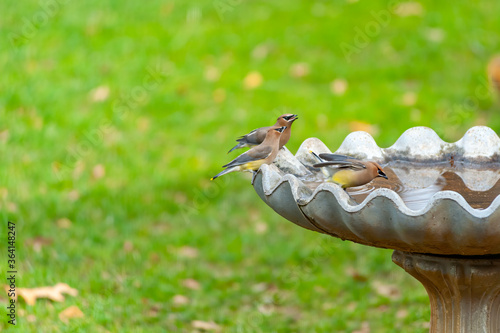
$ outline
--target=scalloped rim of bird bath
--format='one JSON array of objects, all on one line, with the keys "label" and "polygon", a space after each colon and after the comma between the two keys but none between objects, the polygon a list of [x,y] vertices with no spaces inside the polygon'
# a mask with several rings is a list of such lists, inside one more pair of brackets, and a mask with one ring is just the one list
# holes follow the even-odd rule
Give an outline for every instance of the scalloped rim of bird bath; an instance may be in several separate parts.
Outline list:
[{"label": "scalloped rim of bird bath", "polygon": [[[477,191],[484,191],[493,187],[500,178],[500,173],[493,173],[489,170],[476,170],[479,164],[487,163],[491,166],[500,167],[500,139],[492,129],[484,126],[477,126],[468,130],[461,139],[453,143],[444,142],[432,129],[425,127],[417,127],[411,128],[404,132],[394,145],[387,148],[380,148],[370,134],[360,131],[349,134],[335,153],[347,155],[366,160],[371,160],[384,164],[395,161],[412,162],[419,163],[416,168],[425,168],[434,163],[441,163],[449,160],[452,155],[455,161],[464,164],[466,168],[455,172],[463,181],[468,188]],[[275,162],[277,166],[263,165],[258,172],[265,174],[263,178],[263,187],[265,195],[271,195],[284,181],[289,183],[293,194],[299,204],[303,205],[312,201],[320,191],[327,191],[332,193],[343,208],[349,212],[356,212],[361,210],[376,197],[384,197],[392,201],[400,211],[409,216],[416,216],[424,214],[436,205],[436,201],[448,199],[455,201],[471,215],[480,218],[487,217],[500,207],[500,196],[497,196],[486,209],[473,209],[460,193],[452,191],[440,191],[433,195],[425,206],[417,211],[408,208],[398,193],[390,189],[380,188],[373,190],[362,203],[353,205],[344,191],[338,185],[328,182],[321,184],[313,191],[306,190],[300,178],[311,172],[303,166],[317,163],[310,154],[311,150],[317,153],[332,153],[324,143],[316,138],[309,138],[303,142],[295,156],[286,150],[281,151]],[[409,179],[410,182],[423,181],[431,184],[439,177],[439,173],[432,175],[427,174],[428,179]],[[410,177],[397,173],[404,184]]]}]

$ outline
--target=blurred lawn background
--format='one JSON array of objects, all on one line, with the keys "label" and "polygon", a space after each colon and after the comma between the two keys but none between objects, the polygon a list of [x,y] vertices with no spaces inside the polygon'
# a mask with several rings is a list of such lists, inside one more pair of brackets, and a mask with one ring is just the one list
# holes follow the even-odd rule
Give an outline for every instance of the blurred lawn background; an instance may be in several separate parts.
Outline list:
[{"label": "blurred lawn background", "polygon": [[[300,114],[287,147],[294,153],[306,137],[318,137],[334,151],[350,131],[368,130],[382,147],[390,146],[409,126],[430,126],[446,141],[456,141],[473,125],[487,125],[500,131],[500,113],[494,97],[487,89],[486,65],[491,56],[500,50],[500,1],[396,2],[396,10],[385,1],[122,1],[110,0],[77,2],[66,0],[42,2],[27,0],[13,4],[1,3],[0,194],[2,217],[2,249],[6,249],[7,219],[17,223],[18,287],[31,288],[64,282],[80,291],[77,297],[68,296],[62,304],[40,299],[31,307],[20,298],[17,330],[26,332],[198,332],[204,327],[226,332],[427,332],[430,313],[426,290],[390,261],[391,252],[341,241],[301,229],[272,212],[255,194],[248,174],[231,174],[211,183],[209,179],[237,154],[226,155],[237,137],[257,127],[272,124],[281,113],[291,112]],[[73,304],[85,314],[66,323],[59,319],[59,313]],[[6,296],[0,296],[0,330],[10,328],[5,316]],[[2,250],[1,272],[6,275],[7,251]]]}]

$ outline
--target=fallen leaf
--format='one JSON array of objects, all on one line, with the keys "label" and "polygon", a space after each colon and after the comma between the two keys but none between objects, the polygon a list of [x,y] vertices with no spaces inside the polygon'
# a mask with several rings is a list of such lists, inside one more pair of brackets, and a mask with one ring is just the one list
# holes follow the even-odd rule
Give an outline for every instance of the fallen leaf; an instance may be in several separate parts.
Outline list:
[{"label": "fallen leaf", "polygon": [[398,4],[394,10],[395,14],[401,17],[416,16],[421,16],[423,13],[423,8],[421,4],[417,2],[412,1],[410,2],[403,2]]},{"label": "fallen leaf", "polygon": [[258,234],[262,234],[266,233],[268,229],[268,225],[266,223],[262,222],[257,222],[255,226],[255,232]]},{"label": "fallen leaf", "polygon": [[37,237],[27,239],[25,244],[32,246],[34,251],[38,253],[39,252],[41,251],[43,246],[51,245],[53,243],[53,239],[48,237],[40,236],[35,236]]},{"label": "fallen leaf", "polygon": [[372,286],[375,290],[377,294],[381,296],[386,297],[392,300],[396,300],[400,298],[401,297],[401,293],[399,289],[399,288],[394,285],[391,285],[385,284],[379,281],[373,281]]},{"label": "fallen leaf", "polygon": [[92,90],[91,90],[90,94],[92,101],[97,102],[99,102],[104,101],[108,99],[110,90],[108,86],[100,86],[96,88]]},{"label": "fallen leaf", "polygon": [[362,282],[366,282],[368,279],[368,277],[364,275],[363,275],[358,271],[352,267],[348,267],[346,270],[346,272],[350,277],[356,281]]},{"label": "fallen leaf", "polygon": [[335,95],[339,96],[344,95],[347,90],[348,86],[347,80],[339,78],[332,81],[330,85],[330,91]]},{"label": "fallen leaf", "polygon": [[57,226],[62,229],[68,229],[72,226],[72,222],[67,218],[61,218],[56,221]]},{"label": "fallen leaf", "polygon": [[149,317],[154,318],[158,316],[161,309],[161,306],[157,304],[154,304],[149,307],[147,315]]},{"label": "fallen leaf", "polygon": [[439,43],[443,41],[445,37],[445,31],[439,28],[430,28],[425,31],[426,36],[428,40],[434,42]]},{"label": "fallen leaf", "polygon": [[78,318],[84,318],[84,313],[76,306],[74,305],[67,308],[59,313],[59,319],[65,323],[66,325],[69,321],[69,319]]},{"label": "fallen leaf", "polygon": [[99,179],[105,176],[105,167],[101,164],[97,164],[92,170],[92,177],[95,179]]},{"label": "fallen leaf", "polygon": [[264,291],[267,290],[267,284],[264,282],[260,283],[258,283],[253,285],[251,288],[252,291],[256,293],[259,293]]},{"label": "fallen leaf", "polygon": [[134,248],[134,246],[132,242],[127,240],[128,241],[125,241],[123,246],[123,250],[128,253],[132,252]]},{"label": "fallen leaf", "polygon": [[18,207],[15,203],[8,201],[10,202],[6,202],[5,206],[8,212],[13,213],[17,212],[18,211]]},{"label": "fallen leaf", "polygon": [[389,310],[389,306],[388,306],[384,304],[385,305],[381,305],[376,308],[377,311],[381,313],[387,312]]},{"label": "fallen leaf", "polygon": [[187,279],[186,279],[182,281],[183,286],[189,289],[195,290],[199,290],[201,287],[199,282],[191,278]]},{"label": "fallen leaf", "polygon": [[191,322],[191,324],[193,328],[202,330],[207,331],[220,331],[220,326],[215,323],[211,321],[210,322],[198,320],[195,320]]},{"label": "fallen leaf", "polygon": [[308,75],[310,71],[309,66],[307,63],[295,63],[297,64],[293,64],[290,68],[290,75],[295,78],[300,78],[304,77]]},{"label": "fallen leaf", "polygon": [[352,302],[348,304],[346,308],[349,312],[354,312],[352,311],[356,310],[357,306],[357,303],[353,302]]},{"label": "fallen leaf", "polygon": [[[17,288],[17,295],[22,297],[28,305],[34,306],[37,299],[42,298],[47,298],[53,301],[60,302],[64,301],[64,297],[63,294],[67,294],[73,296],[77,296],[78,292],[77,290],[64,283],[58,283],[57,285],[51,286],[32,288]],[[8,285],[3,287],[7,290],[9,289]]]},{"label": "fallen leaf", "polygon": [[275,311],[275,306],[272,304],[260,304],[259,306],[258,304],[257,310],[264,315],[268,316],[274,313]]},{"label": "fallen leaf", "polygon": [[197,258],[199,253],[198,249],[188,246],[184,246],[180,248],[179,247],[178,253],[181,257],[193,259],[193,258]]},{"label": "fallen leaf", "polygon": [[3,187],[1,188],[0,189],[0,200],[6,200],[8,196],[8,189],[4,187]]},{"label": "fallen leaf", "polygon": [[174,305],[179,306],[185,305],[189,304],[190,301],[189,298],[183,295],[175,295],[172,300]]},{"label": "fallen leaf", "polygon": [[9,130],[7,129],[3,130],[0,130],[0,143],[6,143],[8,141],[9,137]]},{"label": "fallen leaf", "polygon": [[398,310],[396,314],[396,318],[401,319],[406,318],[408,315],[408,310],[404,309],[399,309],[401,310]]},{"label": "fallen leaf", "polygon": [[68,199],[71,201],[75,201],[79,199],[80,195],[78,191],[77,190],[73,190],[68,193]]},{"label": "fallen leaf", "polygon": [[256,71],[251,71],[253,72],[248,73],[246,77],[244,79],[244,87],[247,89],[254,89],[260,86],[263,82],[263,77],[260,73]]},{"label": "fallen leaf", "polygon": [[213,82],[217,81],[220,77],[220,72],[217,67],[213,66],[208,66],[205,70],[204,74],[205,80],[209,82]]},{"label": "fallen leaf", "polygon": [[403,94],[402,99],[402,104],[406,106],[414,106],[417,100],[417,96],[415,92],[407,92]]},{"label": "fallen leaf", "polygon": [[256,59],[262,59],[266,58],[269,53],[270,49],[268,45],[264,44],[262,44],[255,47],[252,52],[252,57]]},{"label": "fallen leaf", "polygon": [[357,121],[353,121],[349,123],[349,128],[351,132],[358,131],[363,131],[368,133],[373,136],[377,135],[379,131],[379,129],[377,125],[373,125],[365,122]]}]

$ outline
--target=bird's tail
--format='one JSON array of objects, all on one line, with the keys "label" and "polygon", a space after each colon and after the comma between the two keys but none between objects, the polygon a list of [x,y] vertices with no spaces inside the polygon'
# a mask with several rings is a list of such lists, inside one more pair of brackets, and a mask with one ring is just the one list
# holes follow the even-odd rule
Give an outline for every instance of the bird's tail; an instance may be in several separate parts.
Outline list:
[{"label": "bird's tail", "polygon": [[227,152],[229,153],[236,149],[245,148],[243,147],[248,147],[252,146],[252,145],[244,141],[236,140],[241,142],[239,142],[239,143],[230,150]]},{"label": "bird's tail", "polygon": [[320,162],[324,162],[323,159],[320,158],[314,151],[310,150],[310,153]]},{"label": "bird's tail", "polygon": [[227,152],[228,154],[232,152],[233,150],[238,149],[243,147],[241,143],[239,143]]},{"label": "bird's tail", "polygon": [[238,171],[239,170],[239,166],[236,166],[225,169],[210,179],[211,180],[213,180],[223,175],[234,171]]}]

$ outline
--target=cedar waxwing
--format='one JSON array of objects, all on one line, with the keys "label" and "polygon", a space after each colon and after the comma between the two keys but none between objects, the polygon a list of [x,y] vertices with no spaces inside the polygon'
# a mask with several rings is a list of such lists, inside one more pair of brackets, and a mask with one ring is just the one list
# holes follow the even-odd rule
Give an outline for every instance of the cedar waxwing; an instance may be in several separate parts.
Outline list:
[{"label": "cedar waxwing", "polygon": [[235,171],[243,171],[248,170],[257,171],[262,164],[268,164],[272,163],[278,154],[279,148],[280,137],[287,127],[285,126],[280,127],[276,126],[273,126],[269,128],[264,140],[261,144],[245,152],[229,163],[222,166],[226,169],[210,179],[212,180],[227,173]]},{"label": "cedar waxwing", "polygon": [[319,157],[323,162],[312,165],[315,167],[326,167],[330,166],[335,168],[328,171],[332,172],[331,181],[339,185],[344,188],[360,186],[370,182],[377,177],[381,177],[388,179],[382,168],[378,163],[371,161],[362,161],[349,156],[334,154],[320,154]]},{"label": "cedar waxwing", "polygon": [[256,129],[245,135],[237,139],[238,144],[231,149],[228,153],[236,149],[253,146],[257,145],[263,142],[266,136],[269,129],[276,126],[281,127],[285,126],[286,128],[280,137],[279,150],[289,141],[291,133],[291,126],[294,120],[298,119],[298,115],[292,114],[284,114],[279,117],[275,125]]}]

